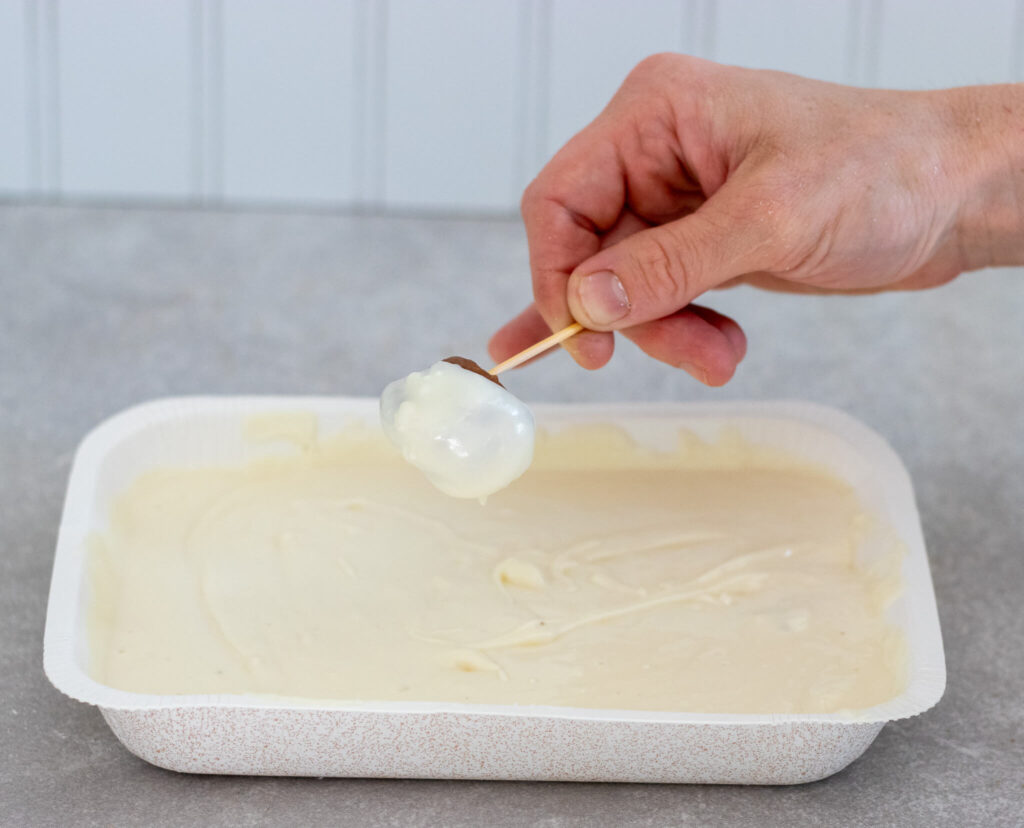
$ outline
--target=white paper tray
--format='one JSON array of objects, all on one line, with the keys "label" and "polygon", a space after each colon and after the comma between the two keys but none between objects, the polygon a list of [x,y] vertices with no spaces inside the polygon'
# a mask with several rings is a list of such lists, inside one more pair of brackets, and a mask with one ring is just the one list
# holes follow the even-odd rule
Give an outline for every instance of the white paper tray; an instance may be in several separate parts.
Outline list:
[{"label": "white paper tray", "polygon": [[683,426],[710,440],[727,424],[753,443],[775,447],[827,466],[852,485],[866,504],[893,527],[908,549],[903,562],[904,591],[888,611],[905,633],[910,657],[907,691],[888,702],[850,714],[776,715],[699,714],[453,703],[329,702],[240,695],[155,695],[122,691],[98,683],[88,676],[85,613],[88,599],[85,564],[88,534],[104,527],[111,499],[142,471],[160,465],[235,463],[281,449],[244,440],[242,424],[252,414],[302,411],[315,413],[325,434],[355,418],[376,423],[376,399],[298,397],[169,398],[136,406],[105,421],[84,439],[74,459],[58,540],[45,629],[44,662],[48,679],[67,696],[98,706],[113,731],[131,752],[158,766],[185,772],[276,775],[786,784],[814,781],[841,770],[865,751],[886,722],[919,714],[937,703],[945,687],[945,664],[935,600],[910,479],[899,458],[878,434],[840,411],[802,402],[534,406],[539,424],[549,428],[594,421],[619,423],[645,444],[671,446]]}]

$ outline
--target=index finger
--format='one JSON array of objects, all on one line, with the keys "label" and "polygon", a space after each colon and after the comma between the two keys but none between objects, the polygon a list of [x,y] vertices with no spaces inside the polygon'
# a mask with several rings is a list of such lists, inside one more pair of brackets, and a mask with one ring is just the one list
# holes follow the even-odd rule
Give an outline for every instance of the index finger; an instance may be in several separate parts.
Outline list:
[{"label": "index finger", "polygon": [[[528,241],[533,289],[537,309],[553,332],[573,322],[568,306],[566,290],[569,277],[575,268],[601,249],[602,235],[614,226],[625,206],[626,198],[625,177],[614,142],[603,136],[597,124],[592,124],[563,147],[544,168],[524,193],[521,208]],[[611,334],[583,331],[564,344],[579,364],[587,368],[598,368],[610,358],[614,346]]]}]

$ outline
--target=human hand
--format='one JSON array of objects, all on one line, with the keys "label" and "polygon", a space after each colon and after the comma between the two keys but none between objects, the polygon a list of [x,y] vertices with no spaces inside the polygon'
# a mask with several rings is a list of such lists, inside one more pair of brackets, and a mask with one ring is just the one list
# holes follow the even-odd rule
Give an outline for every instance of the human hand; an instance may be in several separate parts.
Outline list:
[{"label": "human hand", "polygon": [[499,361],[576,319],[587,328],[565,345],[584,368],[601,368],[611,357],[616,329],[651,356],[683,369],[711,386],[727,382],[746,351],[746,336],[733,320],[691,302],[709,289],[745,282],[767,288],[804,292],[867,292],[936,286],[964,271],[990,265],[1024,263],[1024,87],[1017,85],[920,92],[858,89],[772,72],[727,67],[678,54],[649,57],[635,68],[601,115],[557,153],[523,195],[522,210],[529,246],[535,303],[493,336],[490,354]]}]

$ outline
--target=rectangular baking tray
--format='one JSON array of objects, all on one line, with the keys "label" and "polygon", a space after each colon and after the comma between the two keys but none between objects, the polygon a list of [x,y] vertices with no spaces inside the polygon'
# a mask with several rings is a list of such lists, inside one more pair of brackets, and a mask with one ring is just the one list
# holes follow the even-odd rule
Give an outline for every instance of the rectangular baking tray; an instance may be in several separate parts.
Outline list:
[{"label": "rectangular baking tray", "polygon": [[705,714],[515,705],[313,700],[250,695],[162,695],[128,692],[97,683],[88,674],[86,555],[88,535],[104,528],[112,499],[143,471],[162,466],[234,464],[292,448],[245,441],[243,425],[252,415],[301,412],[315,414],[322,434],[330,434],[353,420],[376,424],[377,399],[294,397],[193,397],[152,400],[111,417],[86,436],[75,455],[57,543],[44,640],[44,670],[55,687],[74,699],[97,706],[118,739],[135,755],[162,768],[195,773],[318,776],[771,784],[792,784],[822,779],[844,768],[866,750],[886,722],[917,715],[937,703],[945,687],[945,662],[933,588],[910,478],[898,456],[877,433],[839,410],[798,401],[603,405],[536,405],[538,424],[549,429],[594,422],[617,423],[644,444],[671,449],[683,427],[710,441],[727,428],[751,442],[780,449],[826,467],[853,486],[870,510],[890,524],[907,548],[902,562],[903,590],[887,611],[905,634],[909,659],[908,683],[903,694],[872,708],[833,714],[793,715]]}]

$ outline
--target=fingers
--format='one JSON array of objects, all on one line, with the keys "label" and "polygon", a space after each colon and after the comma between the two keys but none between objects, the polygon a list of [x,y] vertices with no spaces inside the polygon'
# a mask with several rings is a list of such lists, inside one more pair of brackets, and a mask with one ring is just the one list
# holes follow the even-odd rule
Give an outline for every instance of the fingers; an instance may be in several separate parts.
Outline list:
[{"label": "fingers", "polygon": [[[751,197],[750,191],[732,182],[741,178],[744,169],[727,147],[715,156],[707,129],[692,130],[685,142],[680,136],[680,124],[703,123],[699,117],[682,117],[679,112],[700,114],[699,95],[687,95],[698,87],[682,83],[683,95],[661,95],[669,69],[692,73],[701,67],[677,57],[646,61],[629,78],[603,113],[557,153],[523,195],[522,211],[529,247],[536,312],[552,332],[576,320],[589,329],[570,339],[564,346],[583,367],[598,368],[610,358],[614,343],[602,333],[645,323],[677,312],[707,288],[760,267],[752,253],[765,233],[765,222],[746,225],[735,219],[745,213],[736,206]],[[504,355],[521,349],[540,333],[536,317],[522,316],[498,332],[492,342],[492,353]],[[666,328],[665,336],[683,325],[703,324],[718,337],[726,336],[695,311]],[[725,371],[709,355],[708,368],[701,376],[717,377]],[[650,339],[657,351],[657,327],[636,336]],[[667,356],[680,362],[678,353]]]},{"label": "fingers", "polygon": [[[676,314],[620,331],[649,355],[674,367],[682,368],[703,383],[714,386],[722,385],[730,379],[746,354],[747,342],[741,327],[732,319],[711,309],[697,305],[690,305]],[[550,331],[535,306],[531,305],[497,332],[488,344],[489,352],[495,362],[500,362],[545,337]],[[611,357],[614,345],[611,334],[602,334],[600,351],[588,350],[584,355],[588,365],[603,366]]]},{"label": "fingers", "polygon": [[739,325],[732,319],[705,307],[691,305],[671,315],[622,330],[623,334],[649,355],[674,367],[681,368],[703,383],[712,386],[721,386],[730,380],[746,352],[746,337]]},{"label": "fingers", "polygon": [[[500,362],[545,338],[552,332],[537,309],[536,305],[531,304],[515,318],[506,324],[494,334],[488,345],[489,354],[495,362]],[[585,341],[575,344],[577,361],[586,368],[593,369],[602,367],[610,360],[614,347],[613,335],[609,333],[581,332],[568,341],[572,342],[585,336]]]},{"label": "fingers", "polygon": [[607,248],[636,233],[650,228],[654,225],[635,214],[632,210],[626,209],[621,214],[614,225],[602,236],[600,244],[601,249]]},{"label": "fingers", "polygon": [[552,332],[535,307],[531,304],[513,319],[508,322],[493,335],[488,344],[488,351],[491,357],[496,363],[504,360],[546,337]]},{"label": "fingers", "polygon": [[737,174],[695,213],[660,226],[640,231],[593,255],[573,271],[567,285],[567,306],[573,317],[587,328],[598,330],[623,329],[664,317],[684,307],[703,292],[750,272],[770,268],[774,242],[771,221],[750,221],[749,195]]},{"label": "fingers", "polygon": [[[602,235],[615,225],[625,201],[625,186],[622,172],[613,144],[601,136],[600,131],[591,126],[571,140],[552,160],[525,192],[522,202],[522,214],[530,250],[530,260],[536,308],[552,332],[573,322],[567,303],[566,286],[569,276],[579,263],[586,260],[601,249]],[[589,332],[583,332],[565,343],[565,347],[580,364],[588,368],[599,367],[601,356],[606,361],[612,349],[608,338]]]}]

